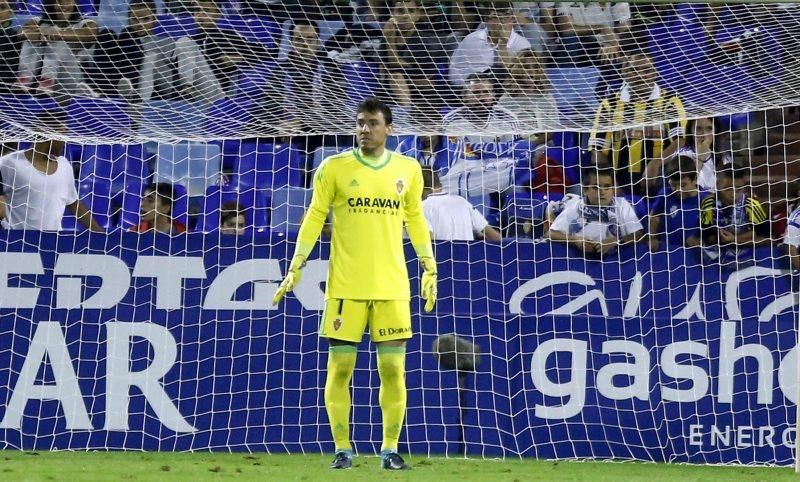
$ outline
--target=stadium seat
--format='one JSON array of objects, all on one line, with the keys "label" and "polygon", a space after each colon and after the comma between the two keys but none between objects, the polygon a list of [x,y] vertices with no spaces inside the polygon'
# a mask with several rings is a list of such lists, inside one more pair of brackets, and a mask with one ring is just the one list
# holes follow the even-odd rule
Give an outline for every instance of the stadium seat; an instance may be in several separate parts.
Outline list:
[{"label": "stadium seat", "polygon": [[[119,225],[123,230],[128,230],[133,226],[138,226],[140,219],[141,200],[149,183],[133,183],[125,188],[123,194],[122,207],[119,221]],[[186,188],[179,184],[174,184],[175,202],[173,206],[173,219],[179,221],[188,227],[188,198]]]},{"label": "stadium seat", "polygon": [[154,178],[154,182],[166,182],[185,186],[190,197],[203,196],[208,186],[216,184],[219,179],[221,171],[221,159],[219,146],[211,143],[186,141],[175,144],[158,144]]},{"label": "stadium seat", "polygon": [[377,96],[381,88],[380,69],[379,65],[361,62],[339,64],[345,84],[345,88],[347,101],[353,108],[360,102],[365,99]]},{"label": "stadium seat", "polygon": [[0,113],[12,124],[18,125],[24,129],[41,130],[41,126],[37,123],[43,112],[57,112],[60,108],[58,103],[52,97],[37,97],[29,95],[4,95],[0,97]]},{"label": "stadium seat", "polygon": [[299,229],[302,219],[311,200],[311,189],[307,189],[294,187],[287,187],[273,190],[270,206],[270,229],[273,233],[284,234],[296,233]]},{"label": "stadium seat", "polygon": [[240,187],[244,186],[270,190],[290,186],[304,186],[304,155],[300,150],[292,148],[291,144],[275,144],[256,142],[242,142],[239,159],[237,159],[231,184]]},{"label": "stadium seat", "polygon": [[258,99],[262,96],[267,95],[267,91],[274,90],[268,95],[274,95],[275,81],[274,71],[277,65],[273,62],[266,62],[260,65],[244,68],[240,70],[237,84],[236,98],[243,98]]},{"label": "stadium seat", "polygon": [[268,203],[267,194],[263,191],[252,188],[240,191],[230,186],[212,186],[207,189],[203,207],[195,231],[208,233],[217,231],[220,226],[220,209],[225,203],[236,202],[244,209],[247,224],[247,228],[259,232],[265,231],[268,226]]},{"label": "stadium seat", "polygon": [[140,130],[140,134],[145,137],[164,138],[197,138],[203,136],[202,127],[206,124],[207,117],[204,106],[192,102],[178,101],[151,100],[143,106]]},{"label": "stadium seat", "polygon": [[344,149],[332,146],[322,146],[317,148],[314,152],[313,157],[313,170],[316,170],[325,158],[337,154],[346,150]]},{"label": "stadium seat", "polygon": [[97,12],[95,0],[76,0],[76,5],[78,9],[82,16],[87,17],[91,17],[96,16],[98,12]]},{"label": "stadium seat", "polygon": [[[94,219],[103,229],[108,230],[111,225],[111,200],[109,188],[111,184],[97,180],[86,180],[77,184],[79,200],[90,210]],[[88,229],[81,223],[77,219],[70,209],[66,209],[62,221],[62,229],[69,231],[84,231]]]},{"label": "stadium seat", "polygon": [[206,120],[204,132],[206,136],[213,138],[234,137],[241,134],[244,130],[248,128],[253,119],[253,109],[255,101],[249,97],[238,97],[221,99],[212,104]]},{"label": "stadium seat", "polygon": [[124,29],[128,24],[128,18],[129,0],[100,0],[97,9],[97,22],[100,27],[118,33]]},{"label": "stadium seat", "polygon": [[224,30],[233,30],[248,41],[261,43],[269,48],[273,48],[277,47],[281,33],[281,26],[276,22],[270,18],[259,16],[226,15],[217,22],[217,28]]},{"label": "stadium seat", "polygon": [[77,97],[72,99],[67,107],[67,124],[72,135],[93,138],[121,138],[129,136],[132,124],[131,119],[127,111],[127,103],[119,99],[99,99],[83,97]]},{"label": "stadium seat", "polygon": [[67,157],[72,162],[80,163],[79,182],[86,182],[95,179],[109,184],[111,196],[123,191],[126,185],[137,182],[146,182],[149,178],[151,173],[144,156],[144,149],[142,144],[105,144],[101,145],[81,144],[67,144]]},{"label": "stadium seat", "polygon": [[493,205],[491,196],[487,195],[472,196],[467,198],[471,205],[481,213],[485,218],[489,219],[493,217],[496,212],[496,210]]},{"label": "stadium seat", "polygon": [[172,38],[176,39],[181,37],[194,35],[199,31],[199,27],[192,15],[158,15],[157,19],[157,23],[153,30],[153,35]]},{"label": "stadium seat", "polygon": [[578,116],[582,117],[593,116],[598,103],[595,93],[596,87],[599,77],[599,70],[594,67],[560,67],[547,69],[547,74],[553,88],[553,95],[561,115],[566,118]]},{"label": "stadium seat", "polygon": [[529,191],[515,191],[508,194],[505,198],[503,205],[505,216],[509,221],[514,220],[543,221],[545,217],[548,203],[552,201],[559,201],[564,195],[556,194],[548,196],[538,193],[533,193]]}]

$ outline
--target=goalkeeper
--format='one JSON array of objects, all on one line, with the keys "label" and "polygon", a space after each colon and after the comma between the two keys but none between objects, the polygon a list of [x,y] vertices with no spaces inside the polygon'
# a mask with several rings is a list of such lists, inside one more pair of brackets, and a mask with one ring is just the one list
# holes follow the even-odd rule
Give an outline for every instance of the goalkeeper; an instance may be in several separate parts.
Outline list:
[{"label": "goalkeeper", "polygon": [[357,149],[326,158],[315,173],[311,203],[299,231],[296,249],[287,274],[273,300],[275,305],[298,284],[301,270],[318,238],[329,211],[333,209],[333,231],[325,303],[319,334],[330,341],[325,389],[325,402],[336,450],[331,469],[351,468],[353,455],[349,426],[351,406],[350,384],[356,361],[357,346],[368,324],[372,342],[377,343],[378,367],[381,383],[379,395],[383,428],[381,469],[400,470],[409,468],[397,451],[406,406],[405,367],[405,343],[412,336],[409,281],[403,247],[403,230],[405,226],[424,269],[421,293],[426,302],[425,311],[431,311],[436,300],[436,267],[421,201],[423,186],[421,167],[416,160],[385,149],[385,143],[392,130],[392,115],[390,109],[380,101],[369,99],[358,105],[356,123]]}]

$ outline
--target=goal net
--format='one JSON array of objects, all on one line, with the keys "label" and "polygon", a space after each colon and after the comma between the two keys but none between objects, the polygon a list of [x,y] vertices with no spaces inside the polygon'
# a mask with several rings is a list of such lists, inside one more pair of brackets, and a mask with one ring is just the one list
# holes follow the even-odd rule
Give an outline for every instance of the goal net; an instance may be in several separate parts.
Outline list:
[{"label": "goal net", "polygon": [[[800,5],[789,3],[703,3],[380,1],[62,0],[0,3],[0,174],[3,184],[0,289],[0,447],[25,449],[236,450],[303,453],[333,450],[323,397],[327,344],[318,337],[331,237],[327,228],[303,273],[303,281],[280,307],[271,305],[311,194],[313,172],[327,156],[355,148],[355,110],[361,101],[374,97],[392,107],[393,130],[386,147],[420,161],[426,176],[425,204],[439,266],[439,302],[432,314],[423,314],[418,296],[419,266],[408,246],[414,334],[407,347],[408,410],[400,450],[422,455],[637,459],[653,461],[790,465],[794,460],[797,390],[797,313],[792,274],[800,265],[800,223],[795,207],[800,135],[798,65]],[[374,345],[363,342],[352,384],[354,449],[375,454],[382,439]],[[475,209],[453,210],[454,195],[467,200]],[[463,219],[459,235],[441,217]]]}]

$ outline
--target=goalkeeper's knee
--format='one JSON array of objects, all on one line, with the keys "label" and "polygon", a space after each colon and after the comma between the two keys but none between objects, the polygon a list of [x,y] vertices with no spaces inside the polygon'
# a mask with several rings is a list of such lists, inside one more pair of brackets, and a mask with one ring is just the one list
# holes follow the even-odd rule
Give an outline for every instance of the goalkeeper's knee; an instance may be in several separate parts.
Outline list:
[{"label": "goalkeeper's knee", "polygon": [[398,379],[403,380],[405,368],[405,346],[379,346],[377,352],[377,362],[380,378],[383,383],[397,383]]},{"label": "goalkeeper's knee", "polygon": [[357,348],[356,345],[346,344],[344,345],[332,345],[329,349],[329,354],[327,368],[327,376],[329,381],[335,384],[339,384],[344,385],[348,384],[353,373],[355,365]]}]

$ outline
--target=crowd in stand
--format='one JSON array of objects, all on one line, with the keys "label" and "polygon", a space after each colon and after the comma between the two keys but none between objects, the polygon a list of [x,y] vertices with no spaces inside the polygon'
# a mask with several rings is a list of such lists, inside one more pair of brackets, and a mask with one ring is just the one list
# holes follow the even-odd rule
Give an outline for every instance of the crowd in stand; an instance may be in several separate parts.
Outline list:
[{"label": "crowd in stand", "polygon": [[[748,187],[748,173],[730,157],[730,136],[724,138],[716,118],[687,120],[683,97],[664,85],[640,33],[649,23],[682,14],[679,5],[650,5],[619,2],[480,2],[409,0],[344,2],[302,1],[182,1],[128,0],[126,26],[116,29],[103,24],[103,17],[85,13],[98,5],[67,0],[43,0],[40,15],[14,23],[20,5],[0,0],[0,88],[5,94],[60,95],[96,98],[121,97],[132,105],[158,100],[211,104],[240,94],[242,72],[265,69],[254,122],[273,132],[311,134],[291,139],[310,161],[315,150],[330,140],[316,132],[330,132],[331,113],[348,111],[348,78],[343,72],[355,64],[377,66],[378,89],[371,93],[396,109],[446,135],[413,138],[404,151],[424,165],[427,183],[425,210],[435,239],[500,239],[504,236],[538,238],[567,242],[589,256],[601,256],[621,246],[647,240],[652,250],[702,246],[710,258],[733,262],[749,255],[750,250],[784,234],[771,227],[771,214]],[[59,229],[60,216],[48,215],[68,207],[88,229],[102,230],[78,197],[62,144],[52,141],[0,157],[5,196],[1,211],[6,228]],[[592,68],[599,74],[594,91],[599,100],[592,132],[572,144],[579,161],[571,166],[549,154],[547,147],[557,142],[551,120],[570,116],[556,100],[548,73],[550,68]],[[171,215],[177,194],[170,184],[143,180],[140,219],[129,230],[178,234],[194,228]],[[780,38],[793,38],[790,26],[800,17],[792,6],[725,6],[743,24],[750,18],[780,17]],[[285,37],[258,38],[222,25],[227,14],[269,20],[282,27]],[[249,221],[245,207],[231,201],[220,206],[219,231],[228,234],[244,233]],[[693,5],[690,12],[711,38],[721,28],[719,6]],[[800,242],[800,212],[787,216],[786,241],[796,253]],[[166,35],[158,31],[164,15],[185,19],[186,35]],[[709,58],[732,63],[730,40],[715,43]],[[642,126],[605,132],[608,124]],[[479,212],[472,203],[492,207]],[[652,119],[680,119],[666,124]]]}]

